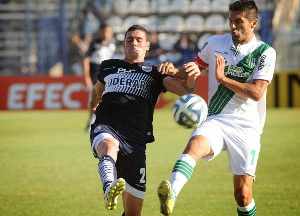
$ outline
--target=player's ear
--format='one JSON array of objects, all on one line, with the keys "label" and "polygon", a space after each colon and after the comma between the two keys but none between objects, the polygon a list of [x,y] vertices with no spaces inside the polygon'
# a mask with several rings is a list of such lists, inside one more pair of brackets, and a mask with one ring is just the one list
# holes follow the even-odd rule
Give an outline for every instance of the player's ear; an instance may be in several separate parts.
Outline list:
[{"label": "player's ear", "polygon": [[253,31],[256,27],[258,20],[259,19],[255,19],[251,21],[251,27]]},{"label": "player's ear", "polygon": [[149,51],[150,47],[150,41],[147,41],[146,46],[146,51]]}]

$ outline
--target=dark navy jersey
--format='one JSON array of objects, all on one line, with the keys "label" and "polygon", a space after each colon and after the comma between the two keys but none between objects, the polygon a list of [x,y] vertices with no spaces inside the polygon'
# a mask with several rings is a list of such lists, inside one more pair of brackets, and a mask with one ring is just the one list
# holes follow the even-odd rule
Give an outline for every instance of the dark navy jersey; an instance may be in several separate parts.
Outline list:
[{"label": "dark navy jersey", "polygon": [[163,85],[163,80],[165,76],[158,72],[156,67],[142,64],[131,64],[119,59],[111,59],[102,62],[98,76],[98,80],[104,84],[105,88],[102,96],[102,100],[96,110],[96,123],[105,124],[109,125],[121,134],[129,142],[135,144],[142,145],[146,143],[154,141],[152,124],[154,108],[159,95],[162,91],[166,91]]}]

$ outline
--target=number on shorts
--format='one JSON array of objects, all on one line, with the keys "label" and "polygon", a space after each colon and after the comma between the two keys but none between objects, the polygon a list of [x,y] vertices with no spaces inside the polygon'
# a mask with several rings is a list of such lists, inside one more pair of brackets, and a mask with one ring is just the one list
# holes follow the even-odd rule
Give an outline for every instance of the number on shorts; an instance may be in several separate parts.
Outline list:
[{"label": "number on shorts", "polygon": [[142,175],[140,179],[140,183],[144,184],[146,182],[145,179],[146,169],[144,168],[140,168],[140,174]]},{"label": "number on shorts", "polygon": [[253,165],[255,160],[256,150],[251,150],[250,155],[251,153],[251,165]]}]

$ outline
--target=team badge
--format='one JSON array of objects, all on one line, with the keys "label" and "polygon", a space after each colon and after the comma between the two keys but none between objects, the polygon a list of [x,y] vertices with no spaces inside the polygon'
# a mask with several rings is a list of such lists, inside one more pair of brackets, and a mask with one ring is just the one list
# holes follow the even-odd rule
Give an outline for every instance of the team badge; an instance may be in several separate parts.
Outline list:
[{"label": "team badge", "polygon": [[152,66],[144,66],[143,64],[142,69],[143,71],[148,72],[148,73],[152,71]]}]

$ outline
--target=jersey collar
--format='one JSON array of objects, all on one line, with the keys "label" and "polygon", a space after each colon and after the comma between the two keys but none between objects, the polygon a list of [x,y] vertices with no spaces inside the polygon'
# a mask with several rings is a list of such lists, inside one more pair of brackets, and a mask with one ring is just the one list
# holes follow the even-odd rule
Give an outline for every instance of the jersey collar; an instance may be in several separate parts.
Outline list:
[{"label": "jersey collar", "polygon": [[247,43],[243,44],[238,44],[236,47],[233,42],[232,37],[230,37],[231,42],[230,45],[230,49],[233,53],[236,56],[243,53],[243,51],[251,49],[251,48],[257,41],[256,36],[254,35],[251,40]]}]

